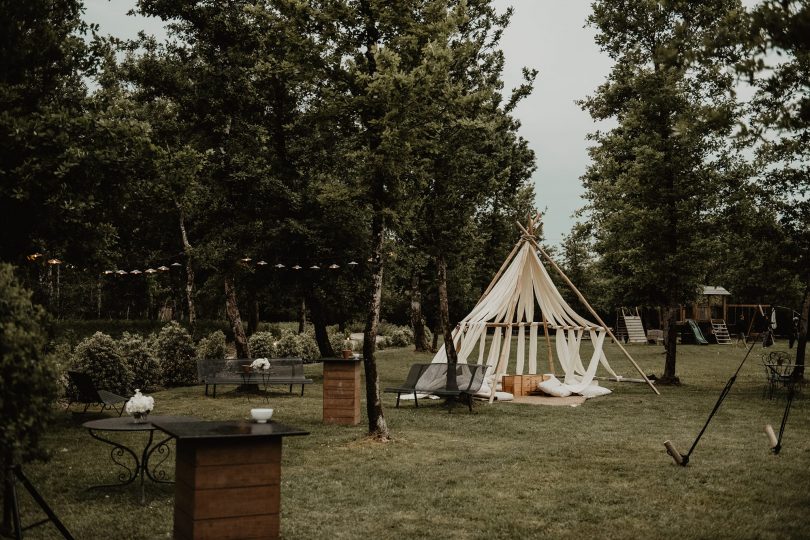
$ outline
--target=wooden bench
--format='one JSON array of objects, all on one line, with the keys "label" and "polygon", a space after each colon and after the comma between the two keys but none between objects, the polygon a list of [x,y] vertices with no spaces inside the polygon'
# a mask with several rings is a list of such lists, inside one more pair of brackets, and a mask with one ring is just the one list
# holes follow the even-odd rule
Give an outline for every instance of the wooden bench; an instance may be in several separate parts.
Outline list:
[{"label": "wooden bench", "polygon": [[213,386],[213,397],[216,398],[216,386],[227,384],[232,385],[255,384],[261,383],[267,385],[288,385],[291,393],[294,385],[301,384],[301,396],[303,396],[305,385],[312,384],[312,379],[304,377],[303,362],[302,358],[283,358],[281,359],[270,359],[270,368],[266,370],[252,370],[249,374],[246,369],[252,363],[254,359],[197,359],[198,382],[205,385],[205,395],[208,395],[209,386]]},{"label": "wooden bench", "polygon": [[429,394],[443,397],[461,397],[465,399],[471,412],[474,396],[482,386],[487,366],[478,364],[468,364],[462,363],[451,365],[455,367],[448,371],[448,363],[432,363],[430,364],[415,364],[411,366],[407,379],[401,386],[385,388],[384,392],[397,394],[397,400],[396,407],[399,407],[400,398],[402,394],[414,394],[416,407],[418,407],[417,393]]}]

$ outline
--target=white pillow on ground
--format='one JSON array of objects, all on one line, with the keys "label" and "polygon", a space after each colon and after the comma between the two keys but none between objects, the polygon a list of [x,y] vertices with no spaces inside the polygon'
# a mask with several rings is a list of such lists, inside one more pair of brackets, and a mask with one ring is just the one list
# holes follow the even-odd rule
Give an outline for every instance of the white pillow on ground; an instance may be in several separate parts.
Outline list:
[{"label": "white pillow on ground", "polygon": [[590,385],[586,387],[586,388],[579,392],[579,394],[587,398],[591,398],[606,395],[612,393],[610,389],[596,385]]},{"label": "white pillow on ground", "polygon": [[538,388],[545,393],[557,397],[566,397],[571,395],[571,391],[556,378],[552,376],[550,379],[543,381],[538,384]]},{"label": "white pillow on ground", "polygon": [[510,393],[501,391],[496,391],[496,400],[505,402],[514,400],[514,395]]}]

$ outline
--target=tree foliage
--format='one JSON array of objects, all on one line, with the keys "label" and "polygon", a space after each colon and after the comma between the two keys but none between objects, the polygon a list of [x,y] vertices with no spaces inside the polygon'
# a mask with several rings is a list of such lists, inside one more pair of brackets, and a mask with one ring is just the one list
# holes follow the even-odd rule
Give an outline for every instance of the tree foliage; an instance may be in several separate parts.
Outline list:
[{"label": "tree foliage", "polygon": [[[739,113],[733,90],[734,77],[716,58],[705,54],[705,45],[720,29],[728,11],[741,8],[736,0],[716,0],[703,3],[606,0],[594,2],[589,23],[597,29],[596,42],[615,62],[607,81],[581,104],[595,120],[616,119],[617,127],[590,135],[596,145],[589,150],[593,162],[583,178],[588,204],[586,211],[594,233],[596,250],[614,305],[656,305],[670,308],[665,379],[675,381],[675,308],[694,299],[699,284],[704,280],[713,246],[710,215],[718,205],[718,196],[735,166],[734,153],[729,150],[726,140]],[[734,55],[734,46],[717,54]]]},{"label": "tree foliage", "polygon": [[2,415],[0,422],[0,445],[3,449],[2,461],[7,465],[44,456],[41,440],[58,392],[56,367],[53,359],[46,355],[47,336],[46,331],[47,318],[43,309],[31,302],[31,292],[24,289],[14,275],[13,266],[0,262],[0,397],[0,408]]}]

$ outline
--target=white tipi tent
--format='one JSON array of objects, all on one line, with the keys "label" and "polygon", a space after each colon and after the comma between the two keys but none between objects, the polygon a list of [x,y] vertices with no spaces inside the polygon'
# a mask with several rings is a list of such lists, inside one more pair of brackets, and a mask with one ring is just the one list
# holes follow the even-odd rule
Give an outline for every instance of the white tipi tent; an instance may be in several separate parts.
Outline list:
[{"label": "white tipi tent", "polygon": [[[600,362],[608,373],[619,379],[608,363],[603,351],[603,345],[606,335],[614,336],[577,289],[537,242],[534,232],[540,218],[539,214],[529,220],[527,229],[520,226],[524,233],[472,311],[461,321],[452,334],[459,362],[465,363],[478,345],[478,363],[489,366],[490,403],[494,399],[497,381],[507,372],[511,350],[513,329],[518,328],[515,374],[523,374],[528,360],[528,374],[537,374],[537,343],[541,326],[549,349],[549,370],[554,371],[548,329],[556,330],[556,347],[557,357],[565,376],[564,382],[572,392],[580,392],[590,385]],[[598,322],[594,323],[577,314],[563,298],[552,281],[537,252],[543,255],[571,288]],[[580,344],[587,332],[595,350],[586,368],[580,355]],[[658,392],[619,342],[619,346],[653,390]],[[432,362],[447,362],[446,350],[443,345]],[[526,349],[527,328],[528,332],[528,356]]]}]

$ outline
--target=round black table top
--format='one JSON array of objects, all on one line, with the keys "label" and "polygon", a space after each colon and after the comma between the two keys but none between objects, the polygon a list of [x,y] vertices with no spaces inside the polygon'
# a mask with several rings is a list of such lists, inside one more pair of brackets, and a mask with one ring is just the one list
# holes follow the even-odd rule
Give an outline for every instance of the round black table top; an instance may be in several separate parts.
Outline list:
[{"label": "round black table top", "polygon": [[158,429],[151,423],[154,421],[159,421],[163,423],[178,422],[187,422],[200,420],[198,418],[189,416],[155,415],[150,414],[147,422],[141,423],[136,423],[132,417],[127,416],[99,419],[86,422],[82,424],[84,428],[105,431],[148,431]]}]

